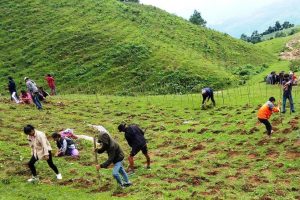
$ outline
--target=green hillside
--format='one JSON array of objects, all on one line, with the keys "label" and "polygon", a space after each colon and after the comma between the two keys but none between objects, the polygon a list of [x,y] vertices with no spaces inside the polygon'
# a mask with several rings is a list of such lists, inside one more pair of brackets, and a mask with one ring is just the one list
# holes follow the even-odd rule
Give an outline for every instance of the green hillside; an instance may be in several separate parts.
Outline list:
[{"label": "green hillside", "polygon": [[181,18],[175,16],[154,7],[120,2],[113,0],[55,0],[51,1],[37,0],[2,0],[0,4],[0,84],[5,86],[7,76],[11,75],[17,80],[19,87],[23,87],[23,77],[28,76],[35,80],[39,85],[46,85],[43,76],[47,73],[52,73],[56,78],[59,92],[72,93],[96,91],[105,94],[130,94],[136,92],[167,93],[184,92],[191,91],[206,85],[216,88],[220,88],[230,83],[234,78],[230,72],[235,67],[250,64],[257,66],[271,62],[276,57],[252,45],[215,31],[198,27]]}]

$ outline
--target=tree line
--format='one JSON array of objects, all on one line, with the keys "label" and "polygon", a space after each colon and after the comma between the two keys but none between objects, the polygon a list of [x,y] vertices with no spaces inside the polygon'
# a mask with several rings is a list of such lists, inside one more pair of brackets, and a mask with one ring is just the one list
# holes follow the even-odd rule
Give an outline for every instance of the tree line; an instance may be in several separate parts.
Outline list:
[{"label": "tree line", "polygon": [[[288,29],[294,27],[294,24],[289,23],[291,22],[286,21],[282,24],[281,25],[279,21],[276,21],[274,26],[269,26],[268,29],[261,33],[260,33],[256,30],[250,35],[252,36],[247,36],[246,34],[242,34],[240,38],[241,39],[247,42],[256,43],[262,42],[262,38],[265,34],[266,35],[270,34],[276,32],[278,33],[275,34],[275,38],[280,37],[285,37],[286,35],[286,34],[282,32],[278,32],[279,31],[286,29]],[[289,34],[291,35],[295,33],[295,30],[292,30]],[[271,39],[273,39],[272,37]]]}]

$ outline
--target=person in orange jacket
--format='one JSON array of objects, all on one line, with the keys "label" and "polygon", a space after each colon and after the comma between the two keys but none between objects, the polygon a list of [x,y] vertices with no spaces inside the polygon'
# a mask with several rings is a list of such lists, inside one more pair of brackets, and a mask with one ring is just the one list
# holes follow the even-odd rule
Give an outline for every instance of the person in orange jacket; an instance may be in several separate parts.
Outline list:
[{"label": "person in orange jacket", "polygon": [[272,114],[276,112],[280,112],[279,105],[276,108],[274,104],[275,103],[275,99],[274,97],[270,97],[268,101],[259,109],[257,116],[259,121],[265,125],[267,130],[267,134],[270,136],[273,132],[272,127],[269,121],[267,120],[270,118]]}]

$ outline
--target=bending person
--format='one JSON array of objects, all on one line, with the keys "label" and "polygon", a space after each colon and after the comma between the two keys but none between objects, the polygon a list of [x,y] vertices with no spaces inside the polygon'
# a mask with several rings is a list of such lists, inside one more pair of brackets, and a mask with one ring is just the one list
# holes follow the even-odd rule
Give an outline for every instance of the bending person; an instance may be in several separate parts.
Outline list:
[{"label": "bending person", "polygon": [[146,168],[149,169],[150,169],[150,157],[148,153],[147,145],[146,140],[144,136],[144,132],[137,126],[136,125],[132,125],[126,126],[126,124],[121,124],[118,126],[118,130],[125,133],[125,139],[127,140],[128,144],[132,149],[131,150],[129,158],[128,156],[129,163],[128,172],[133,173],[134,173],[134,157],[139,151],[143,151],[142,152],[146,158],[147,163]]}]

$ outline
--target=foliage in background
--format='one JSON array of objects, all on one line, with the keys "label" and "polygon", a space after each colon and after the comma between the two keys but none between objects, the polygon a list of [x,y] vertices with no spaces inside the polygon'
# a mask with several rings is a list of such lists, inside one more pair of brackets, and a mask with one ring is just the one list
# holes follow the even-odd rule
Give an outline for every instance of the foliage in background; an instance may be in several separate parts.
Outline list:
[{"label": "foliage in background", "polygon": [[190,22],[196,25],[198,25],[204,27],[206,26],[207,21],[202,18],[201,13],[196,10],[194,10],[193,16],[192,14],[189,20]]},{"label": "foliage in background", "polygon": [[300,70],[300,60],[293,60],[291,61],[290,62],[290,66],[289,66],[291,71],[295,72],[299,72]]},{"label": "foliage in background", "polygon": [[250,36],[245,35],[247,34],[242,34],[240,38],[242,40],[255,44],[263,41],[280,37],[284,37],[288,35],[292,35],[298,32],[298,27],[295,27],[295,25],[290,23],[291,22],[286,21],[282,24],[278,21],[277,20],[273,28],[271,25],[267,30],[261,33],[260,34],[257,30],[253,31],[252,35]]}]

